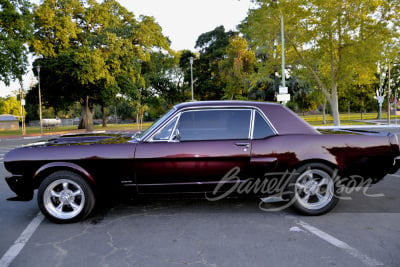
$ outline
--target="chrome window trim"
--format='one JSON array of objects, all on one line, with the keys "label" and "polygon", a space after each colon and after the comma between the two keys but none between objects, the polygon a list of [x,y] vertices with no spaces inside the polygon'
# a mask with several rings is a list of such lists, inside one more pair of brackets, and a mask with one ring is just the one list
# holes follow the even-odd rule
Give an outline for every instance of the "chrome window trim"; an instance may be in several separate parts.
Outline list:
[{"label": "chrome window trim", "polygon": [[249,129],[250,133],[249,132],[250,140],[253,140],[254,131],[255,119],[255,114],[256,110],[253,108],[251,111],[250,127]]},{"label": "chrome window trim", "polygon": [[170,136],[168,140],[170,142],[179,142],[179,140],[177,141],[178,140],[173,140],[172,137],[173,137],[177,127],[178,123],[180,119],[180,117],[182,113],[180,112],[173,118],[175,119],[176,117],[176,121],[174,126],[171,132]]},{"label": "chrome window trim", "polygon": [[[180,112],[180,114],[183,114],[185,112],[206,111],[221,110],[221,111],[226,110],[240,110],[249,111],[250,113],[250,118],[248,128],[249,129],[248,132],[247,139],[250,140],[251,140],[251,135],[252,117],[253,109],[251,108],[239,106],[237,107],[230,106],[224,107],[217,106],[219,107],[214,107],[202,108],[204,107],[198,108],[191,108],[185,109]],[[212,139],[208,140],[209,139],[203,141],[213,141],[226,140],[224,139]]]},{"label": "chrome window trim", "polygon": [[[140,142],[148,142],[148,141],[154,134],[156,132],[166,124],[170,122],[170,119],[168,119],[162,122],[158,125],[151,131],[142,136],[137,140]],[[171,112],[170,118],[174,118],[176,114],[177,113],[179,112],[176,107],[173,107],[164,114],[161,116],[163,117],[167,115],[167,114]],[[158,119],[154,122],[157,123]],[[152,125],[149,127],[153,127],[153,125]]]},{"label": "chrome window trim", "polygon": [[[162,128],[172,120],[176,117],[181,115],[183,112],[188,111],[209,110],[213,110],[217,109],[221,110],[226,109],[238,109],[251,110],[254,115],[251,116],[251,123],[249,131],[252,130],[249,134],[250,140],[253,140],[254,122],[255,115],[254,110],[256,112],[258,111],[261,116],[265,121],[269,125],[273,131],[275,135],[278,135],[279,133],[264,113],[259,107],[248,105],[238,105],[240,106],[232,105],[222,105],[220,106],[206,106],[186,107],[179,110],[174,107],[175,113],[176,114],[172,113],[171,118],[167,120],[145,136],[142,137],[141,142],[171,142],[171,140],[152,140],[153,136]],[[177,124],[175,124],[174,131],[176,128]],[[177,141],[172,140],[173,143]],[[172,134],[169,138],[171,139]],[[179,117],[177,121],[179,121]]]},{"label": "chrome window trim", "polygon": [[[274,135],[278,135],[278,131],[276,129],[273,125],[265,115],[263,111],[256,107],[254,107],[254,111],[259,113],[262,118],[272,130],[274,134]],[[254,112],[253,128],[252,139],[253,140],[260,140],[258,139],[253,139],[254,133],[255,114]]]},{"label": "chrome window trim", "polygon": [[[171,140],[174,132],[177,126],[177,124],[179,120],[181,112],[177,112],[179,113],[174,115],[169,119],[167,120],[150,134],[147,140],[143,140],[146,142],[156,143],[161,142],[171,142],[171,141],[175,142],[177,141]],[[168,139],[164,140],[155,140],[153,139],[155,135],[156,135],[163,129],[171,122],[176,119],[176,121],[172,131]]]}]

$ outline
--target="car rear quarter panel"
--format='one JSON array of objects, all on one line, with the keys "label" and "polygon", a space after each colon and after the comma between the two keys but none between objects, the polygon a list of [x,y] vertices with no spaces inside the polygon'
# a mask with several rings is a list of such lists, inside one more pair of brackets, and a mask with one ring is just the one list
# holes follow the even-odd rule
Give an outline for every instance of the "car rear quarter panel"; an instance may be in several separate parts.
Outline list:
[{"label": "car rear quarter panel", "polygon": [[252,157],[277,157],[277,162],[276,171],[282,171],[291,170],[296,168],[307,162],[313,161],[324,162],[337,169],[341,175],[361,175],[366,178],[379,178],[387,173],[392,164],[396,153],[393,152],[387,136],[342,135],[302,134],[290,134],[271,137],[265,140],[255,140],[252,147]]}]

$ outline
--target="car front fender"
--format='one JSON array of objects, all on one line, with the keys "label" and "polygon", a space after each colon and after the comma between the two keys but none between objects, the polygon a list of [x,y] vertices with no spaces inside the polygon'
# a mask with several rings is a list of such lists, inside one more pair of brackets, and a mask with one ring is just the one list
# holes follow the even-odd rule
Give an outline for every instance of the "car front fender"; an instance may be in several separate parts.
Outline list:
[{"label": "car front fender", "polygon": [[46,164],[42,166],[37,170],[33,176],[33,180],[35,185],[36,185],[40,184],[41,180],[51,173],[57,170],[71,170],[81,175],[89,181],[92,185],[96,185],[96,182],[92,175],[85,169],[82,167],[74,163],[70,162],[52,162]]}]

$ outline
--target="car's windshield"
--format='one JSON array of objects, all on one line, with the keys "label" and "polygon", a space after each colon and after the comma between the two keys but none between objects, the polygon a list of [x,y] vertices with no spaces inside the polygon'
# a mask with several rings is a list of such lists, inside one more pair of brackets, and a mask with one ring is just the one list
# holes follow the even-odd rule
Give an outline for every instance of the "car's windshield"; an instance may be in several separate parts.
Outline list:
[{"label": "car's windshield", "polygon": [[136,140],[142,140],[147,134],[151,132],[164,122],[166,119],[170,117],[170,115],[176,111],[176,108],[173,108],[156,121],[148,128],[145,131],[141,132],[138,133],[133,136]]}]

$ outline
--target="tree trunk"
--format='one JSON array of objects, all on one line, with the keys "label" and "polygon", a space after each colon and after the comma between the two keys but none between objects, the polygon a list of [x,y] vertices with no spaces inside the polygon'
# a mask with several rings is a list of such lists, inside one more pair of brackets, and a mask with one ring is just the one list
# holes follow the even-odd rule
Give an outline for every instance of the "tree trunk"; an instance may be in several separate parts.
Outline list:
[{"label": "tree trunk", "polygon": [[137,117],[136,120],[137,126],[139,131],[143,130],[141,129],[141,125],[139,119],[139,113],[137,113],[136,116]]},{"label": "tree trunk", "polygon": [[335,126],[340,126],[340,116],[338,106],[338,97],[337,93],[332,93],[331,100],[328,102],[330,102],[331,110],[332,110],[333,122]]},{"label": "tree trunk", "polygon": [[90,109],[89,102],[89,96],[86,96],[82,108],[82,115],[79,127],[79,129],[85,129],[88,131],[93,131],[93,115]]},{"label": "tree trunk", "polygon": [[105,108],[102,104],[101,108],[102,116],[102,125],[103,127],[107,127],[107,118]]},{"label": "tree trunk", "polygon": [[325,126],[326,122],[326,109],[327,99],[324,95],[323,108],[323,123]]},{"label": "tree trunk", "polygon": [[[313,67],[308,64],[306,64],[306,66],[311,72],[315,80],[320,87],[325,96],[328,100],[331,107],[334,124],[336,126],[340,126],[340,119],[338,105],[338,98],[337,83],[335,79],[335,78],[334,61],[333,53],[331,53],[331,85],[332,91],[330,94],[329,92],[323,81],[319,76],[317,72]],[[298,56],[300,57],[301,61],[306,62],[301,54],[295,45],[293,45],[293,47]]]}]

